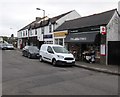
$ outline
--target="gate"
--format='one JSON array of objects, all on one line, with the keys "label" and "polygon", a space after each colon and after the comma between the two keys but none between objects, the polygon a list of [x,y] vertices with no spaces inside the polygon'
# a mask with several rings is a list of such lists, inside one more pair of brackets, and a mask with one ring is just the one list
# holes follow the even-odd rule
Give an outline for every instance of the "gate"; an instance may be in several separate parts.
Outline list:
[{"label": "gate", "polygon": [[116,65],[120,65],[120,41],[108,41],[108,64]]}]

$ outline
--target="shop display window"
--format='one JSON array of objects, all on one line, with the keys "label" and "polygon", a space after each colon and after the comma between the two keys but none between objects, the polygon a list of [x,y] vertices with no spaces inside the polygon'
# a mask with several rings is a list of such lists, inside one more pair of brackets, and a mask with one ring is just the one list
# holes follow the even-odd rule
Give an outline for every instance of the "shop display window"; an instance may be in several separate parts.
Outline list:
[{"label": "shop display window", "polygon": [[62,45],[63,47],[63,39],[59,39],[59,45]]},{"label": "shop display window", "polygon": [[63,42],[63,38],[58,38],[60,39],[55,39],[55,44],[62,45],[62,47],[64,43]]}]

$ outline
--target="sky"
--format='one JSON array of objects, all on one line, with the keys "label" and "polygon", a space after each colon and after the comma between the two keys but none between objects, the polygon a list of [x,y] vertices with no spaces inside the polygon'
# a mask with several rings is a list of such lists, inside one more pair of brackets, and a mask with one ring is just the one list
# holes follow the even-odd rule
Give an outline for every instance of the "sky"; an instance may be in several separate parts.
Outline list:
[{"label": "sky", "polygon": [[36,17],[43,17],[43,11],[41,10],[36,10],[36,8],[40,8],[45,10],[45,15],[49,17],[53,17],[67,12],[72,10],[76,10],[82,17],[106,11],[113,9],[118,8],[118,3],[120,0],[0,0],[0,36],[6,36],[10,37],[13,33],[16,38],[17,34],[18,29],[19,30],[28,24],[35,20]]}]

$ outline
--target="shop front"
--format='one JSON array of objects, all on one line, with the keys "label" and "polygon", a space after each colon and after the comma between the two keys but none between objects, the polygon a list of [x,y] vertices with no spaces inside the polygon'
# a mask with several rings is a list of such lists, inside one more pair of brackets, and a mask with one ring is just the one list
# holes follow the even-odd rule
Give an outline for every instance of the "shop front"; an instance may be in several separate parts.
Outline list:
[{"label": "shop front", "polygon": [[100,46],[101,36],[99,32],[100,31],[95,31],[91,32],[86,32],[70,33],[70,34],[66,36],[65,41],[65,43],[67,43],[69,51],[75,56],[76,60],[85,61],[86,56],[90,56],[90,53],[94,51],[94,55],[95,59],[96,62],[100,62]]},{"label": "shop front", "polygon": [[46,34],[45,36],[44,34],[43,40],[45,44],[53,44],[53,34]]},{"label": "shop front", "polygon": [[54,32],[54,44],[58,44],[64,46],[66,46],[65,41],[64,43],[65,39],[65,38],[68,33],[67,31],[63,31],[59,32]]}]

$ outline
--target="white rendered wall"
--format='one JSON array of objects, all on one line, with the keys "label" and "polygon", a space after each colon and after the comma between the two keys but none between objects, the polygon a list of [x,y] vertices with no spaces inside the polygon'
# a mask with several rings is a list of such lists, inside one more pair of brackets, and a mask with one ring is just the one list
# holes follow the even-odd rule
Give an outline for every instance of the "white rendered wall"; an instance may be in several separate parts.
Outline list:
[{"label": "white rendered wall", "polygon": [[107,41],[120,41],[120,32],[118,32],[118,21],[120,20],[116,11],[115,13],[110,21],[107,26]]},{"label": "white rendered wall", "polygon": [[120,0],[118,3],[118,12],[120,15]]},{"label": "white rendered wall", "polygon": [[77,19],[75,18],[80,18],[80,16],[74,9],[72,12],[68,14],[56,21],[57,23],[57,25],[55,25],[55,29],[61,25],[63,23],[68,20]]},{"label": "white rendered wall", "polygon": [[[120,41],[120,17],[119,15],[118,24],[118,29],[119,37],[118,37]],[[120,2],[119,0],[118,7],[118,12],[120,16]]]}]

